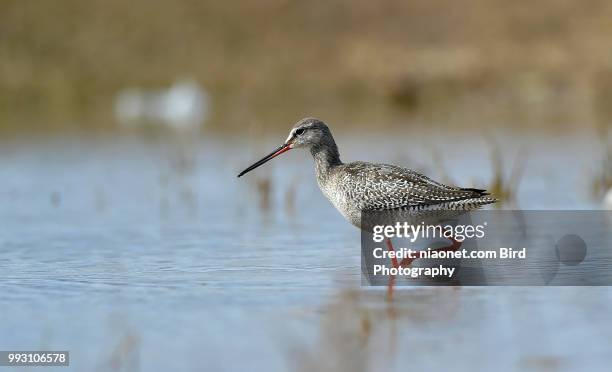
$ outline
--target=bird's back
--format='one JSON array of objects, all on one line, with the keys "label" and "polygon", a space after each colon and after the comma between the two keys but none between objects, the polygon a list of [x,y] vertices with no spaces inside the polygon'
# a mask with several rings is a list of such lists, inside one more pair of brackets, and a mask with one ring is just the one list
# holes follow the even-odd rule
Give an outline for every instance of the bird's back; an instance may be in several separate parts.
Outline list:
[{"label": "bird's back", "polygon": [[352,162],[334,167],[324,179],[319,180],[319,184],[324,194],[344,216],[356,226],[361,227],[361,213],[391,212],[403,215],[412,215],[416,216],[428,213],[446,213],[454,211],[461,213],[479,208],[484,205],[494,203],[496,200],[488,195],[485,190],[449,186],[435,181],[415,171],[392,165],[361,162]]}]

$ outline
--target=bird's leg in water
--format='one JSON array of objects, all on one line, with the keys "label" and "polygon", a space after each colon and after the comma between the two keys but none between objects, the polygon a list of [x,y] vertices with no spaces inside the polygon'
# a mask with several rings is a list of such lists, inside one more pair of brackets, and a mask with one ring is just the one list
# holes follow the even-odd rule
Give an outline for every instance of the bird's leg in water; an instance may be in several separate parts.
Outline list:
[{"label": "bird's leg in water", "polygon": [[[461,247],[462,243],[456,240],[452,237],[448,238],[453,242],[450,246],[433,249],[436,251],[456,251]],[[406,267],[410,265],[415,259],[416,261],[416,257],[412,258],[413,257],[407,257],[402,259],[399,264],[399,267]]]},{"label": "bird's leg in water", "polygon": [[[386,238],[386,240],[387,248],[388,252],[395,252],[394,248],[390,239],[391,238]],[[394,254],[393,256],[392,254],[391,261],[394,268],[399,268],[397,259]]]},{"label": "bird's leg in water", "polygon": [[[397,258],[394,255],[391,259],[392,264],[394,268],[405,267],[409,266],[416,258],[407,257],[402,259],[398,264]],[[437,251],[457,251],[461,247],[462,243],[454,239],[454,237],[450,237],[452,244],[448,246],[435,249]],[[387,290],[387,296],[388,300],[392,300],[393,296],[393,292],[395,281],[395,275],[390,275]],[[390,239],[388,238],[386,239],[387,249],[390,252],[395,252],[394,248]]]},{"label": "bird's leg in water", "polygon": [[[390,275],[388,284],[387,289],[387,300],[392,300],[393,296],[393,289],[395,281],[395,277],[394,275]],[[387,249],[390,252],[395,252],[391,241],[389,238],[386,239]],[[398,263],[397,258],[393,255],[391,259],[392,264],[394,268],[398,268],[399,267]]]}]

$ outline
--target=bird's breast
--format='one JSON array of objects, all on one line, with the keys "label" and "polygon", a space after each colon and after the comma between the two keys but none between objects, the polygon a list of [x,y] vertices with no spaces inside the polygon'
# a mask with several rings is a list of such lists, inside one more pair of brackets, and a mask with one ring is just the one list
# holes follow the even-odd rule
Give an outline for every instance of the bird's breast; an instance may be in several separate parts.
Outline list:
[{"label": "bird's breast", "polygon": [[360,224],[361,214],[355,203],[351,203],[348,199],[347,193],[342,189],[342,185],[337,182],[333,182],[330,180],[318,180],[318,184],[320,189],[323,194],[340,213],[353,225],[360,228]]}]

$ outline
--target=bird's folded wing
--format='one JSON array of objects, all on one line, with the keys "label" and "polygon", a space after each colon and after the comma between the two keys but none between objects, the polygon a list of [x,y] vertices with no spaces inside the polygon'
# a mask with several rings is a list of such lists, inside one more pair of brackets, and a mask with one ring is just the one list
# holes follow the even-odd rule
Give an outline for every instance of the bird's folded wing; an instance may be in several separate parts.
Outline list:
[{"label": "bird's folded wing", "polygon": [[347,164],[342,181],[345,186],[346,196],[353,201],[357,201],[362,211],[378,211],[402,208],[449,207],[460,202],[482,199],[483,205],[493,201],[484,190],[459,188],[438,183],[419,173],[411,170],[391,165],[357,162]]}]

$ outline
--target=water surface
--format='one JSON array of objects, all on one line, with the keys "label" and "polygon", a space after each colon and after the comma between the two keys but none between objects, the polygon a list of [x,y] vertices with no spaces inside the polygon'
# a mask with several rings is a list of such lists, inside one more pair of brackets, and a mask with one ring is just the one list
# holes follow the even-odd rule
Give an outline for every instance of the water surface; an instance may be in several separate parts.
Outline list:
[{"label": "water surface", "polygon": [[[396,370],[437,368],[459,370],[569,370],[575,368],[604,370],[610,363],[612,331],[610,316],[612,293],[608,288],[413,288],[399,291],[393,305],[386,304],[384,288],[360,288],[359,233],[330,206],[317,189],[309,155],[296,150],[239,180],[236,173],[276,145],[273,140],[257,146],[227,139],[118,139],[89,140],[77,137],[43,141],[6,143],[0,150],[0,316],[0,349],[54,349],[71,351],[71,370],[263,370],[375,370],[384,365]],[[530,157],[521,179],[516,207],[531,209],[597,209],[598,203],[589,198],[589,176],[599,156],[590,139],[513,138],[502,144],[509,164],[524,145]],[[492,171],[488,147],[478,138],[439,143],[430,135],[408,141],[401,137],[375,137],[367,143],[349,135],[339,142],[344,159],[384,161],[425,170],[434,177],[445,176],[462,185],[481,186],[489,181]],[[443,161],[444,173],[432,158],[436,152]]]}]

